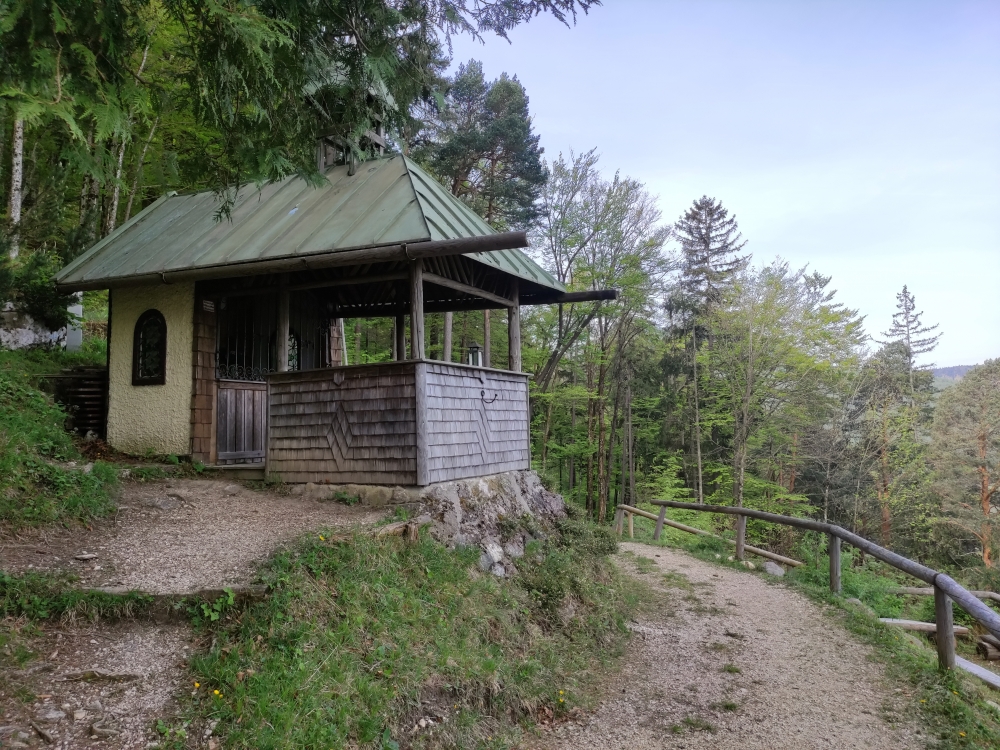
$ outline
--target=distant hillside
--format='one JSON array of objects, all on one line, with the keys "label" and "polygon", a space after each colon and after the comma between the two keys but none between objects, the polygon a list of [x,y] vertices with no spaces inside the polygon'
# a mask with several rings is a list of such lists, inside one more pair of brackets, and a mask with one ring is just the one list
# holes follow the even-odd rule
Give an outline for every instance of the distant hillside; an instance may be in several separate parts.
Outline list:
[{"label": "distant hillside", "polygon": [[932,372],[935,378],[941,378],[955,380],[961,380],[967,372],[977,365],[966,365],[964,366],[955,366],[933,369]]},{"label": "distant hillside", "polygon": [[936,388],[941,389],[948,387],[963,379],[964,375],[976,365],[966,365],[964,366],[955,366],[933,369],[932,373],[934,377],[934,384]]}]

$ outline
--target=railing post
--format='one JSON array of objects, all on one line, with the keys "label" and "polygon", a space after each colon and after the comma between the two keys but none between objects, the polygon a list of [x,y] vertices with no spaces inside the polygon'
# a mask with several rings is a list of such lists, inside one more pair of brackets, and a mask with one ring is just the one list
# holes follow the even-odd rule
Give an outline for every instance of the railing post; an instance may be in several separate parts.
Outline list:
[{"label": "railing post", "polygon": [[934,588],[935,604],[936,641],[940,670],[954,670],[956,657],[952,600],[942,589],[935,585]]},{"label": "railing post", "polygon": [[628,513],[628,523],[629,537],[634,538],[634,513]]},{"label": "railing post", "polygon": [[737,559],[741,561],[744,560],[745,552],[745,544],[747,517],[741,513],[737,518],[736,556]]},{"label": "railing post", "polygon": [[660,506],[660,510],[656,524],[654,534],[653,541],[659,541],[666,516],[666,506]]},{"label": "railing post", "polygon": [[828,544],[829,564],[830,588],[833,593],[841,593],[842,589],[841,574],[841,541],[840,537],[833,534],[829,534],[829,546]]},{"label": "railing post", "polygon": [[616,510],[615,519],[615,531],[618,536],[621,536],[623,529],[623,522],[624,510],[620,507]]}]

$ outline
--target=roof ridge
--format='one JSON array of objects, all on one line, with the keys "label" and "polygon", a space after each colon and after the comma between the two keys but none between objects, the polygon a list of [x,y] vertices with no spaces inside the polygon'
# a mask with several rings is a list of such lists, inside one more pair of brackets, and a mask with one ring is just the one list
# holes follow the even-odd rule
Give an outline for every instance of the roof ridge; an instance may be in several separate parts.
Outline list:
[{"label": "roof ridge", "polygon": [[[400,154],[401,159],[402,157],[405,172],[415,199],[420,209],[419,213],[424,224],[429,240],[433,240],[433,235],[424,210],[419,194],[413,181],[413,177],[411,173],[411,168],[410,159],[404,154]],[[414,162],[413,166],[417,166]]]}]

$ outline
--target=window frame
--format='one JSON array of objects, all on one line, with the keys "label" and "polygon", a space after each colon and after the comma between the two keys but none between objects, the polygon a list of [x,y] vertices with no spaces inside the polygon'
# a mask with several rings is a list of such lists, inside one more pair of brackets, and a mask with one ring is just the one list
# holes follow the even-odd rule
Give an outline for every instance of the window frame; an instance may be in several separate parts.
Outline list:
[{"label": "window frame", "polygon": [[[164,316],[159,310],[152,308],[143,312],[138,318],[135,324],[133,336],[132,367],[132,386],[164,385],[166,380],[167,358],[167,324]],[[162,366],[158,375],[151,377],[141,378],[139,372],[140,338],[145,325],[150,319],[157,320],[161,328],[161,335],[159,345],[159,357]]]}]

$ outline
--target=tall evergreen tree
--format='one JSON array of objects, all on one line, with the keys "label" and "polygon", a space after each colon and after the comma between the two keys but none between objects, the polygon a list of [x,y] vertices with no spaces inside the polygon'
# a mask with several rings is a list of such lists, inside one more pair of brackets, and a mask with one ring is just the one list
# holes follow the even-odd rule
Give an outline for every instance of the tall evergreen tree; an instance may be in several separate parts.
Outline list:
[{"label": "tall evergreen tree", "polygon": [[[890,329],[882,334],[887,338],[887,342],[898,342],[904,345],[907,353],[907,364],[911,397],[915,392],[914,370],[916,357],[934,351],[942,334],[927,335],[939,328],[938,324],[931,326],[924,326],[921,321],[922,311],[917,313],[914,296],[904,284],[902,291],[896,295],[898,312],[894,314]],[[925,369],[934,365],[925,365]]]},{"label": "tall evergreen tree", "polygon": [[528,106],[528,97],[521,82],[505,73],[492,82],[486,81],[481,62],[473,60],[458,69],[437,122],[432,125],[433,141],[425,154],[426,161],[432,170],[443,179],[453,194],[463,199],[492,226],[498,229],[526,228],[537,216],[540,191],[547,177],[542,161],[538,135],[534,133]]},{"label": "tall evergreen tree", "polygon": [[735,216],[730,216],[720,201],[704,196],[695,202],[674,226],[674,235],[681,246],[683,256],[681,282],[675,299],[671,301],[681,314],[681,319],[689,319],[684,325],[685,334],[690,329],[692,354],[691,359],[694,416],[693,437],[696,467],[696,489],[699,502],[704,502],[704,493],[699,383],[697,364],[697,357],[699,349],[698,316],[708,314],[720,298],[728,280],[747,265],[748,256],[738,255],[747,242],[742,239]]},{"label": "tall evergreen tree", "polygon": [[731,216],[726,208],[716,199],[704,196],[695,202],[674,226],[674,234],[682,249],[683,259],[681,288],[690,297],[697,311],[704,312],[719,298],[729,279],[746,264],[748,257],[738,255],[747,243],[742,238],[735,216]]}]

